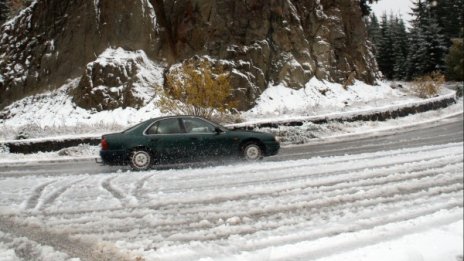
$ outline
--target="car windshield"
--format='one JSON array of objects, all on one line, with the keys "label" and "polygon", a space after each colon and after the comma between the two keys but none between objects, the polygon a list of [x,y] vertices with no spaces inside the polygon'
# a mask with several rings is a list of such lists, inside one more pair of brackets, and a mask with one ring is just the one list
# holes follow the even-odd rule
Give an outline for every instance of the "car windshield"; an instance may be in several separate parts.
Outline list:
[{"label": "car windshield", "polygon": [[229,130],[225,127],[219,124],[209,120],[205,119],[201,119],[201,121],[203,121],[212,125],[213,126],[215,127],[213,128],[218,128],[224,132],[228,131]]}]

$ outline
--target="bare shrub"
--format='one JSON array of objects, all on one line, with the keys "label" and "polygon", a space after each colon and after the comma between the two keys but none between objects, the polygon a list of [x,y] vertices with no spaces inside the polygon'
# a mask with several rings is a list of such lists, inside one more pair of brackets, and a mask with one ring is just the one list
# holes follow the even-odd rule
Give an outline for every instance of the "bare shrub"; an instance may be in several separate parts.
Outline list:
[{"label": "bare shrub", "polygon": [[427,98],[435,96],[438,94],[441,88],[445,82],[445,78],[444,75],[438,72],[432,72],[431,74],[415,78],[415,79],[412,84],[412,90],[418,97],[423,98]]},{"label": "bare shrub", "polygon": [[233,91],[230,79],[230,73],[225,70],[223,65],[219,64],[212,64],[209,60],[205,59],[194,58],[186,61],[179,66],[170,70],[166,77],[166,88],[165,93],[157,103],[157,105],[163,113],[178,115],[190,115],[199,116],[218,121],[224,122],[225,119],[230,118],[238,103],[237,98],[233,96]]}]

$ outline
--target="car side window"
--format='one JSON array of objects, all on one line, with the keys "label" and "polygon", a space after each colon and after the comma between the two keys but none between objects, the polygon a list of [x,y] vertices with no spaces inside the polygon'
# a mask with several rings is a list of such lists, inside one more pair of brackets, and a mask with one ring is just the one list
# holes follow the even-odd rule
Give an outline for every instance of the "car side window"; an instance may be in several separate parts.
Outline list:
[{"label": "car side window", "polygon": [[150,135],[157,134],[174,134],[183,133],[183,132],[179,124],[179,120],[176,118],[172,118],[174,119],[167,119],[159,121],[154,124],[147,130],[146,134]]},{"label": "car side window", "polygon": [[159,123],[160,122],[157,122],[151,126],[146,132],[147,135],[152,135],[157,134]]},{"label": "car side window", "polygon": [[211,133],[215,132],[215,126],[205,121],[195,118],[184,118],[183,121],[184,126],[187,133]]}]

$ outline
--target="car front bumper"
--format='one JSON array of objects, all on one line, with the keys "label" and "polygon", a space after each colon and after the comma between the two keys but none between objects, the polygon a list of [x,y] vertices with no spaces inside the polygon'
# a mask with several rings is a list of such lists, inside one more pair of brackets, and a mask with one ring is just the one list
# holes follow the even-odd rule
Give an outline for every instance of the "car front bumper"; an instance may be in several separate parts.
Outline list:
[{"label": "car front bumper", "polygon": [[265,147],[265,156],[272,156],[278,154],[278,153],[280,149],[280,144],[277,142],[266,142],[268,143],[264,143]]}]

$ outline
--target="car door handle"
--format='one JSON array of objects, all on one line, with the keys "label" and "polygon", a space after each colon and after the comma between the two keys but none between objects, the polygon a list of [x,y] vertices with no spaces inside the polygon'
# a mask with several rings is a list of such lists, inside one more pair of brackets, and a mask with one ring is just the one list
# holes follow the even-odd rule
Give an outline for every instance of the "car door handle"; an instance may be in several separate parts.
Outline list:
[{"label": "car door handle", "polygon": [[149,140],[152,142],[156,142],[158,140],[154,138],[153,138]]},{"label": "car door handle", "polygon": [[198,141],[200,139],[192,137],[189,139],[192,141]]}]

